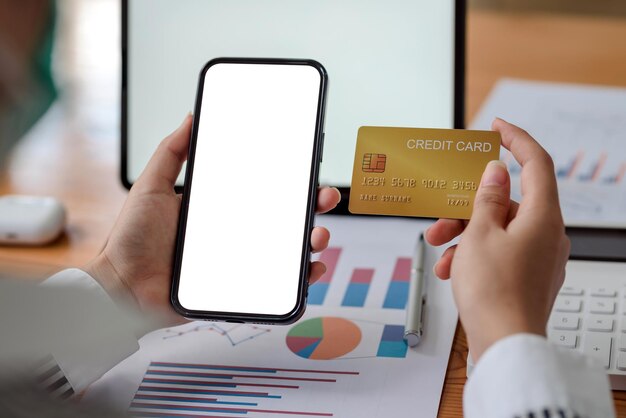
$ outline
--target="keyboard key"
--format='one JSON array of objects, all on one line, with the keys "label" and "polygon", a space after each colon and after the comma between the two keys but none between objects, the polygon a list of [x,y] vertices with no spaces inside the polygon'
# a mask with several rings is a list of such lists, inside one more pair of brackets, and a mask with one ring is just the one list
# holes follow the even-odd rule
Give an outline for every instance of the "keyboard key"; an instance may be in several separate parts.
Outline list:
[{"label": "keyboard key", "polygon": [[596,288],[592,288],[591,290],[591,294],[592,296],[601,297],[616,297],[617,293],[615,289],[603,287],[600,287]]},{"label": "keyboard key", "polygon": [[554,310],[560,312],[568,312],[577,313],[581,311],[582,307],[582,302],[580,299],[565,297],[558,297],[555,303]]},{"label": "keyboard key", "polygon": [[617,368],[620,370],[626,371],[626,353],[622,352],[620,352],[618,353],[617,362]]},{"label": "keyboard key", "polygon": [[615,314],[615,302],[609,300],[597,299],[593,299],[590,301],[589,310],[590,312],[596,314]]},{"label": "keyboard key", "polygon": [[621,324],[621,325],[620,329],[622,333],[626,333],[626,321],[623,321]]},{"label": "keyboard key", "polygon": [[565,331],[565,332],[562,331],[558,332],[554,332],[549,335],[549,340],[555,344],[565,347],[570,348],[576,348],[577,342],[577,335],[574,333]]},{"label": "keyboard key", "polygon": [[568,314],[554,314],[552,320],[552,328],[559,330],[578,330],[579,326],[579,317],[574,315]]},{"label": "keyboard key", "polygon": [[611,344],[612,340],[610,335],[604,334],[591,333],[585,335],[583,351],[585,354],[598,360],[602,363],[604,367],[608,369],[610,364],[610,358]]},{"label": "keyboard key", "polygon": [[626,335],[621,335],[619,338],[618,345],[618,349],[621,351],[626,351]]},{"label": "keyboard key", "polygon": [[606,332],[612,332],[614,323],[613,319],[604,317],[596,316],[590,316],[587,320],[587,331]]},{"label": "keyboard key", "polygon": [[[573,296],[581,296],[585,293],[582,287],[572,286],[567,285],[569,286],[562,286],[562,287],[559,292],[560,295]],[[626,298],[626,293],[625,296]]]}]

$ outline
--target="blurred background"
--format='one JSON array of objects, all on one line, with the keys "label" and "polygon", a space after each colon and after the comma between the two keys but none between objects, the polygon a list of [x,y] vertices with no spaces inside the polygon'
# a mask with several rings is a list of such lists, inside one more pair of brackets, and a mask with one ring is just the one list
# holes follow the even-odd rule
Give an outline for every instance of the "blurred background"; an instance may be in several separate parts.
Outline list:
[{"label": "blurred background", "polygon": [[[18,1],[0,0],[0,50],[17,52],[17,62],[11,63],[6,54],[0,53],[2,79],[6,80],[0,87],[0,105],[5,110],[11,105],[14,109],[19,101],[23,107],[20,118],[13,117],[11,122],[4,118],[1,124],[0,158],[5,157],[10,149],[50,106],[55,99],[54,112],[66,112],[72,122],[70,128],[85,134],[84,138],[93,141],[117,141],[119,117],[120,31],[120,2],[116,0],[26,0]],[[626,17],[626,2],[619,0],[597,0],[592,2],[583,0],[470,0],[467,7],[480,13],[498,13],[519,15],[550,14],[613,19]],[[37,61],[36,86],[31,86],[27,93],[18,98],[16,85],[23,85],[27,80],[18,80],[24,73],[15,70],[21,66],[33,64],[32,60]],[[467,107],[471,113],[476,107],[470,95]],[[472,35],[472,18],[470,14],[468,35]],[[37,101],[27,98],[28,94],[40,96]],[[14,85],[12,95],[6,85]],[[606,39],[606,42],[621,42],[617,39]],[[468,55],[470,72],[472,55]]]},{"label": "blurred background", "polygon": [[0,114],[8,116],[0,118],[0,194],[45,195],[59,198],[68,209],[68,220],[65,234],[52,245],[42,248],[0,247],[0,274],[39,278],[69,265],[81,265],[96,254],[102,246],[125,197],[118,175],[119,154],[120,72],[120,2],[115,0],[0,0]]},{"label": "blurred background", "polygon": [[6,120],[3,132],[3,146],[15,141],[51,106],[60,106],[75,117],[90,138],[110,136],[115,132],[118,117],[120,57],[120,6],[117,0],[57,0],[30,0],[18,1],[2,0],[0,4],[1,34],[0,53],[3,60],[2,105],[4,109],[19,108],[22,119],[13,121],[12,127]]},{"label": "blurred background", "polygon": [[[12,104],[14,108],[19,101],[25,108],[19,121],[3,121],[2,140],[0,147],[0,155],[6,155],[11,144],[16,142],[48,108],[55,99],[55,108],[59,106],[72,117],[72,128],[81,130],[91,140],[110,140],[116,138],[119,117],[120,29],[120,2],[116,0],[26,0],[19,1],[0,0],[0,52],[2,66],[0,70],[4,80],[0,90],[0,105],[5,109]],[[597,0],[592,2],[583,0],[469,0],[468,9],[486,13],[493,12],[518,15],[543,13],[612,19],[626,17],[626,2],[619,0]],[[29,97],[18,98],[17,85],[24,85],[28,80],[17,80],[26,73],[15,70],[21,66],[33,64],[33,59],[37,64],[36,82],[41,85],[31,88],[25,95],[40,95],[39,102],[25,104]],[[8,58],[9,51],[15,52],[17,63]],[[6,89],[7,85],[13,85],[13,95]],[[621,42],[617,39],[607,39],[606,42]],[[470,15],[470,36],[472,20]]]},{"label": "blurred background", "polygon": [[620,0],[598,0],[594,1],[576,0],[528,0],[524,1],[518,0],[469,0],[470,7],[504,11],[543,11],[557,13],[576,13],[617,16],[616,15],[626,16],[626,4]]}]

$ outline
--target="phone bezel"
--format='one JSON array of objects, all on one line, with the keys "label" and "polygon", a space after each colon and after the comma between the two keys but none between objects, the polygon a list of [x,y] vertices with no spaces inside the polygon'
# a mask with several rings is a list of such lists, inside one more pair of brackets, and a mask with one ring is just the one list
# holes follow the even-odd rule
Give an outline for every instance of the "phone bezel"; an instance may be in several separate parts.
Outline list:
[{"label": "phone bezel", "polygon": [[[324,124],[326,93],[328,81],[326,70],[318,61],[307,59],[220,57],[213,59],[206,63],[200,72],[194,109],[194,115],[179,218],[173,267],[171,293],[170,297],[172,305],[177,312],[186,317],[193,319],[272,324],[289,324],[298,320],[305,311],[308,291],[308,281],[311,247],[310,242],[317,200],[318,178],[322,152],[322,140]],[[318,97],[316,121],[307,202],[301,257],[301,265],[296,304],[291,311],[283,315],[275,315],[256,313],[192,310],[183,307],[178,298],[178,293],[184,246],[190,195],[192,185],[198,129],[201,112],[205,78],[208,71],[215,65],[224,63],[233,64],[292,65],[305,65],[315,68],[320,75],[320,86]]]}]

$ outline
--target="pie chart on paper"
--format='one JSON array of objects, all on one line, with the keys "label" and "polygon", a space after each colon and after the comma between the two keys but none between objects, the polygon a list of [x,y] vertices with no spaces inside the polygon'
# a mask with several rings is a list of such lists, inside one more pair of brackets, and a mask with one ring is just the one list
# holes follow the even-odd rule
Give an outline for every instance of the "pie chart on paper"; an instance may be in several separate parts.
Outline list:
[{"label": "pie chart on paper", "polygon": [[304,358],[318,360],[328,360],[340,357],[354,350],[359,344],[361,340],[361,330],[354,322],[338,317],[319,317],[306,320],[294,326],[288,333],[286,339],[286,343],[289,349],[295,354]]}]

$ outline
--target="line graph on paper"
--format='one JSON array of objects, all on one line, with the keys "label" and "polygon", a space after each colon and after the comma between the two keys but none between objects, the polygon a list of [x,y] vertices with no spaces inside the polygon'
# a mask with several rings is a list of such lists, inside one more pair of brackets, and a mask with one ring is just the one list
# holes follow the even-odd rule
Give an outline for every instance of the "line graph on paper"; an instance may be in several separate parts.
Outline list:
[{"label": "line graph on paper", "polygon": [[194,322],[194,323],[174,328],[170,328],[164,329],[162,339],[165,340],[182,337],[190,334],[207,332],[212,333],[224,338],[230,345],[234,347],[246,342],[254,340],[267,334],[271,333],[272,329],[268,327],[263,327],[255,325],[238,324],[208,323],[210,324]]}]

